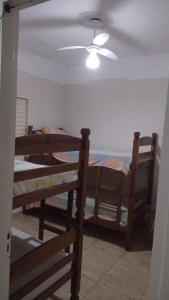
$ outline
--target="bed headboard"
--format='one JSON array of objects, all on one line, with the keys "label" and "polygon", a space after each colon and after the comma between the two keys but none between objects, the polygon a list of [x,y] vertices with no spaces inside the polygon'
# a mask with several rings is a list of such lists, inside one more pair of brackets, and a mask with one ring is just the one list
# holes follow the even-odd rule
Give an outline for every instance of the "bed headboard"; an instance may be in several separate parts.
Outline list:
[{"label": "bed headboard", "polygon": [[[29,125],[27,129],[27,135],[41,134],[44,133],[43,130],[44,127],[43,127],[40,129],[38,129],[34,130],[32,125]],[[64,134],[64,129],[61,127],[60,127],[56,129],[59,129],[57,130],[63,131]]]},{"label": "bed headboard", "polygon": [[42,130],[40,129],[35,130],[34,131],[33,126],[28,126],[27,131],[27,135],[41,134],[42,132]]},{"label": "bed headboard", "polygon": [[[132,164],[134,167],[135,169],[136,165],[146,163],[151,163],[151,161],[155,159],[158,137],[157,133],[152,133],[152,136],[146,136],[140,137],[140,132],[135,132],[134,134],[133,147],[132,160]],[[142,147],[146,147],[146,151],[142,152],[140,151]],[[149,148],[147,151],[147,147]]]}]

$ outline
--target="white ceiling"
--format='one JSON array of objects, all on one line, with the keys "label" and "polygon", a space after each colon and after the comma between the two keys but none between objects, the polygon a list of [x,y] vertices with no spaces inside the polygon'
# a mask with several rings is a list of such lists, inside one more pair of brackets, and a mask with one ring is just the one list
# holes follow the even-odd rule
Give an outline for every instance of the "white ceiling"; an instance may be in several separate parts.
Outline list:
[{"label": "white ceiling", "polygon": [[[155,54],[165,53],[169,52],[169,0],[53,0],[22,11],[20,17],[20,47],[33,52],[56,63],[66,67],[70,67],[84,64],[86,53],[84,50],[76,50],[59,53],[55,49],[59,47],[74,45],[89,45],[93,36],[93,31],[80,25],[77,19],[79,15],[86,12],[95,11],[108,15],[110,19],[109,26],[100,32],[106,31],[110,33],[111,37],[106,47],[115,52],[121,58],[134,57]],[[101,58],[103,64],[106,58]]]}]

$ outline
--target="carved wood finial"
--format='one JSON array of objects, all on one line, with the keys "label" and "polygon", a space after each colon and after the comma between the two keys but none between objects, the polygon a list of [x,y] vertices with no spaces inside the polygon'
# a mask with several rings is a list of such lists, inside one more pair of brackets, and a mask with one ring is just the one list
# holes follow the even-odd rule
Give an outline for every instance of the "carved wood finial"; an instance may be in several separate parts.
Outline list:
[{"label": "carved wood finial", "polygon": [[90,134],[90,129],[83,128],[81,131],[82,137],[83,138],[88,138]]},{"label": "carved wood finial", "polygon": [[157,138],[158,140],[158,134],[156,133],[152,133],[152,138],[156,140]]},{"label": "carved wood finial", "polygon": [[140,132],[134,132],[134,138],[137,138],[137,140],[140,136]]}]

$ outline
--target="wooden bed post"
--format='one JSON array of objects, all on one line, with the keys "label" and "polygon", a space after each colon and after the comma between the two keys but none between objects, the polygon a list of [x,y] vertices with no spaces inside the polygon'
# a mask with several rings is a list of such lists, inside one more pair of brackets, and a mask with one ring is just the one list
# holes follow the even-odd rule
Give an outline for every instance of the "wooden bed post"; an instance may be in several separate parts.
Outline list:
[{"label": "wooden bed post", "polygon": [[153,133],[152,136],[152,142],[151,149],[153,157],[152,167],[151,168],[149,178],[150,178],[149,183],[149,188],[148,199],[148,203],[151,207],[153,199],[153,184],[155,164],[156,158],[156,154],[158,139],[158,135],[155,133]]},{"label": "wooden bed post", "polygon": [[72,277],[71,286],[71,300],[79,300],[80,283],[81,279],[81,269],[82,259],[83,237],[83,230],[84,216],[85,200],[86,202],[87,176],[88,163],[89,155],[89,138],[90,130],[88,129],[82,129],[81,131],[82,137],[81,148],[79,162],[80,162],[79,179],[81,183],[80,187],[77,191],[76,207],[77,207],[76,217],[75,224],[78,236],[75,243],[74,244],[73,248],[74,246],[75,257],[73,262],[74,268],[74,273]]},{"label": "wooden bed post", "polygon": [[40,206],[39,221],[39,229],[38,238],[43,241],[44,235],[44,227],[45,211],[45,199],[43,199],[42,201],[41,199]]},{"label": "wooden bed post", "polygon": [[[67,216],[66,227],[66,231],[69,231],[71,229],[72,225],[72,219],[73,215],[72,217],[73,211],[73,205],[74,191],[72,190],[68,192],[68,196],[67,209]],[[69,246],[64,250],[68,253],[70,253],[70,246]]]},{"label": "wooden bed post", "polygon": [[131,244],[133,229],[133,218],[134,206],[135,188],[136,172],[138,156],[139,146],[139,142],[140,132],[135,132],[134,135],[133,147],[132,158],[132,162],[130,168],[130,180],[129,193],[128,212],[128,225],[126,237],[126,245],[125,249],[128,251],[131,251]]},{"label": "wooden bed post", "polygon": [[155,207],[153,204],[154,201],[153,200],[154,182],[156,158],[157,149],[158,139],[158,135],[155,133],[153,133],[152,136],[152,141],[151,150],[153,158],[153,160],[152,160],[149,172],[149,189],[147,199],[147,205],[145,213],[145,219],[147,228],[150,233],[151,234],[152,234],[154,225],[155,215]]},{"label": "wooden bed post", "polygon": [[30,135],[32,135],[33,127],[34,126],[28,126],[27,130],[27,134]]}]

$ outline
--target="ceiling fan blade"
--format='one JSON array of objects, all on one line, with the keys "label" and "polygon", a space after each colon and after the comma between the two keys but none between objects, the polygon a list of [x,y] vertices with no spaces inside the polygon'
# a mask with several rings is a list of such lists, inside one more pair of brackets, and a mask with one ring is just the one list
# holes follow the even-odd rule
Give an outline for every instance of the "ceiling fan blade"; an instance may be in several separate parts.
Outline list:
[{"label": "ceiling fan blade", "polygon": [[20,21],[20,25],[21,29],[38,29],[42,30],[47,29],[55,29],[71,27],[75,27],[78,25],[76,21],[74,19],[58,18],[40,18],[36,19],[32,17],[31,19],[23,19],[25,18],[21,16]]},{"label": "ceiling fan blade", "polygon": [[60,51],[69,50],[81,49],[85,49],[87,47],[83,46],[69,46],[67,47],[57,48],[56,51]]},{"label": "ceiling fan blade", "polygon": [[131,48],[137,49],[140,50],[146,50],[145,46],[135,37],[126,32],[126,33],[114,27],[113,28],[109,28],[108,31],[112,38],[112,40],[114,39],[120,42],[121,42],[127,46]]},{"label": "ceiling fan blade", "polygon": [[102,33],[97,35],[96,35],[93,40],[93,44],[99,46],[103,46],[109,39],[110,35],[107,33]]},{"label": "ceiling fan blade", "polygon": [[120,9],[121,5],[125,4],[126,0],[106,0],[102,1],[104,0],[99,0],[98,6],[97,9],[98,11],[103,12],[109,13],[113,11],[114,13],[119,7]]},{"label": "ceiling fan blade", "polygon": [[103,48],[101,49],[99,49],[101,50],[97,53],[104,56],[110,59],[114,60],[118,60],[118,56],[113,52],[107,49]]}]

